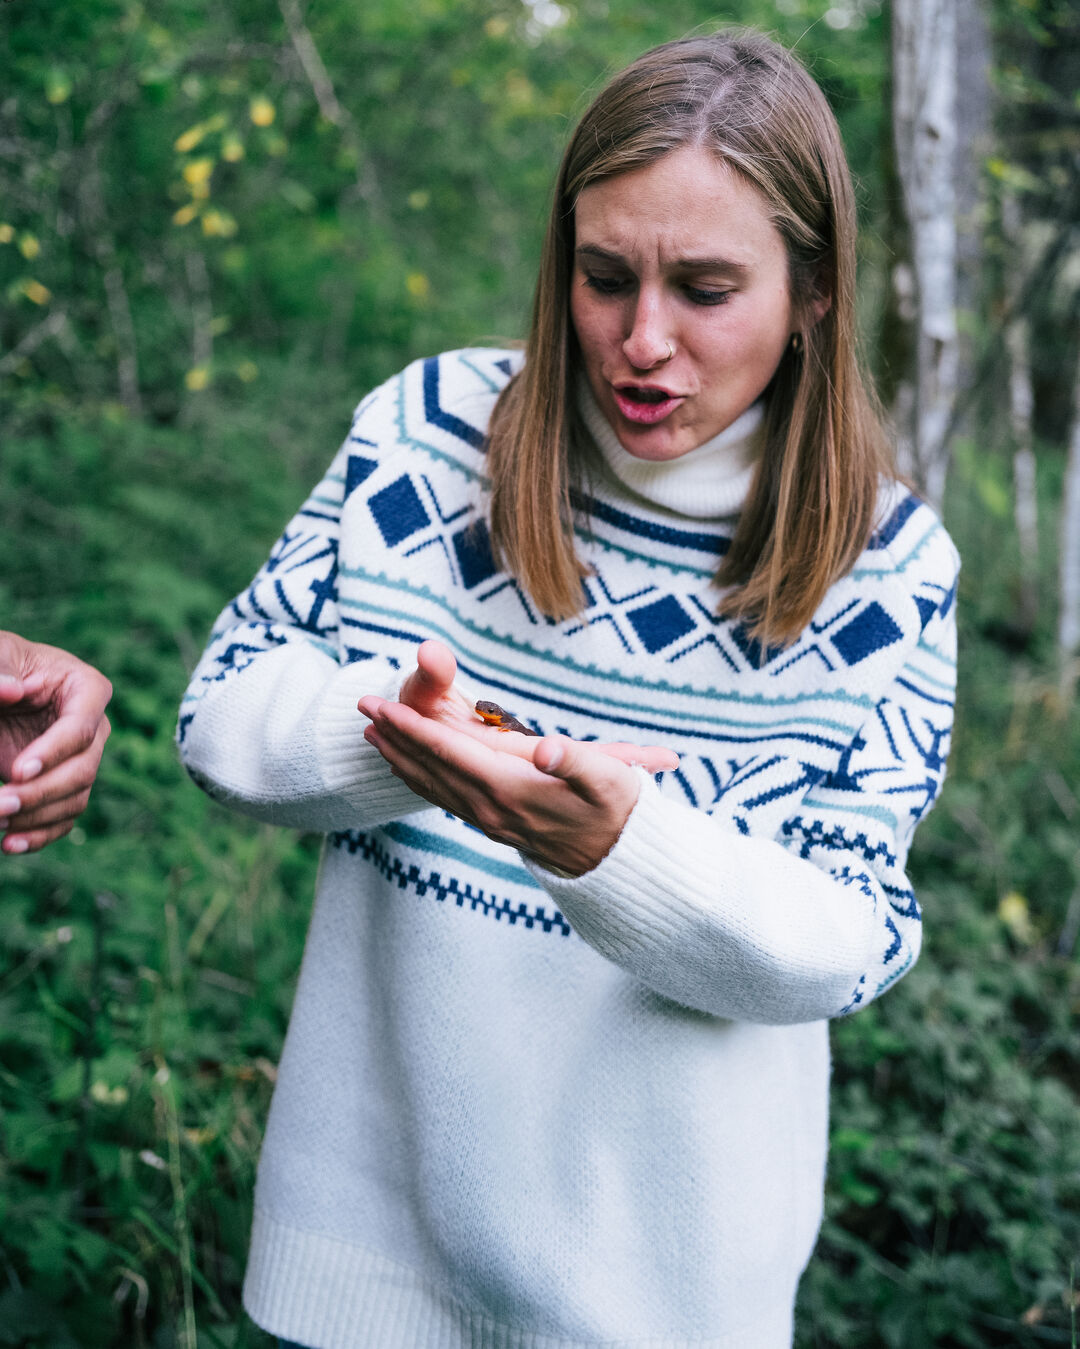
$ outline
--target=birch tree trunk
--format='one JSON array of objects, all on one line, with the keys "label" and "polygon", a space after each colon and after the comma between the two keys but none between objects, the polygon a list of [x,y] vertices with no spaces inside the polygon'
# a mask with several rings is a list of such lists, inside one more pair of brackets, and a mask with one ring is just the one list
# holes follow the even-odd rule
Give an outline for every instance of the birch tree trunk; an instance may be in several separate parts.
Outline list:
[{"label": "birch tree trunk", "polygon": [[1019,261],[1025,257],[1024,223],[1016,197],[1009,196],[1003,201],[1002,220],[1004,235],[1015,263],[1009,270],[1006,282],[1008,317],[1004,336],[1009,368],[1008,399],[1013,456],[1014,516],[1018,539],[1020,571],[1017,622],[1018,631],[1029,636],[1035,628],[1038,608],[1038,520],[1036,459],[1033,446],[1034,395],[1031,365],[1031,321],[1022,304],[1021,283],[1027,270]]},{"label": "birch tree trunk", "polygon": [[1058,637],[1061,666],[1061,692],[1066,705],[1071,701],[1080,669],[1080,362],[1076,377],[1074,408],[1064,485],[1061,525],[1060,568],[1060,590],[1061,602]]},{"label": "birch tree trunk", "polygon": [[892,0],[893,123],[897,164],[911,239],[915,306],[915,370],[898,388],[897,411],[900,467],[915,479],[936,509],[941,507],[948,464],[947,431],[956,394],[958,351],[956,316],[956,263],[957,243],[954,159],[956,140],[956,15],[952,0]]}]

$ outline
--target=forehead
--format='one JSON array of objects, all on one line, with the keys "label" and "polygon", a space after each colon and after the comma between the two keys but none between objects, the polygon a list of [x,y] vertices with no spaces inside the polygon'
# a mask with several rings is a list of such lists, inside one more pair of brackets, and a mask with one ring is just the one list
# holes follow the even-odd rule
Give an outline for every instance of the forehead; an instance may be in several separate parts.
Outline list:
[{"label": "forehead", "polygon": [[745,265],[764,264],[786,257],[782,237],[773,222],[765,196],[743,176],[703,147],[682,147],[665,155],[647,166],[590,184],[579,195],[575,210],[575,246],[589,245],[628,257],[655,255],[666,262],[695,257],[728,257]]}]

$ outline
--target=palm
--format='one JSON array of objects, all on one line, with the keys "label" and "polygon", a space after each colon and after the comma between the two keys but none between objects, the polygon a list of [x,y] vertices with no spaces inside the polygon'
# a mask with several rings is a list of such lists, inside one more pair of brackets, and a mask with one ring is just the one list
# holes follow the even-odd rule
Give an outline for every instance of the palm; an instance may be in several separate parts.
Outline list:
[{"label": "palm", "polygon": [[[538,742],[534,737],[484,724],[454,682],[457,672],[456,660],[450,650],[437,641],[428,640],[419,647],[417,669],[404,681],[398,700],[424,716],[449,726],[502,751],[531,761]],[[591,742],[591,747],[625,763],[639,763],[653,773],[677,767],[678,757],[667,749],[616,742]]]}]

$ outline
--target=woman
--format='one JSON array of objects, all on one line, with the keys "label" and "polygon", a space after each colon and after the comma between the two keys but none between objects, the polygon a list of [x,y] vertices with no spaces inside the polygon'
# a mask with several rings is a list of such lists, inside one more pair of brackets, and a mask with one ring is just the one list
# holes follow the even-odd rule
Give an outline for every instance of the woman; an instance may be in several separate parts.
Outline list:
[{"label": "woman", "polygon": [[[827,1140],[828,1018],[862,1007],[912,965],[919,947],[919,911],[902,870],[912,831],[940,788],[951,721],[956,554],[935,516],[890,477],[883,439],[853,354],[854,210],[836,125],[817,86],[783,49],[759,37],[719,34],[648,52],[599,95],[570,142],[558,180],[526,354],[470,350],[416,363],[362,402],[340,453],[251,586],[223,614],[182,708],[179,740],[190,771],[208,790],[261,818],[330,835],[261,1163],[245,1304],[261,1326],[313,1349],[424,1346],[782,1346],[791,1343],[794,1292],[819,1230]],[[483,724],[475,698],[505,704],[525,730]]]}]

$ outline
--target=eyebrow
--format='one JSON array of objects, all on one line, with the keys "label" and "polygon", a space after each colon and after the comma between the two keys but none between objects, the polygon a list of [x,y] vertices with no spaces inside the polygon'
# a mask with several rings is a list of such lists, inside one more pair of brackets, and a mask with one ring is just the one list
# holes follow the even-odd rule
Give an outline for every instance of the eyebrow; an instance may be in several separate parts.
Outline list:
[{"label": "eyebrow", "polygon": [[[687,257],[674,260],[676,266],[695,271],[714,271],[723,272],[740,278],[748,275],[750,270],[746,265],[721,257]],[[596,245],[586,244],[575,249],[577,256],[592,257],[611,263],[626,266],[626,260],[619,254]]]}]

